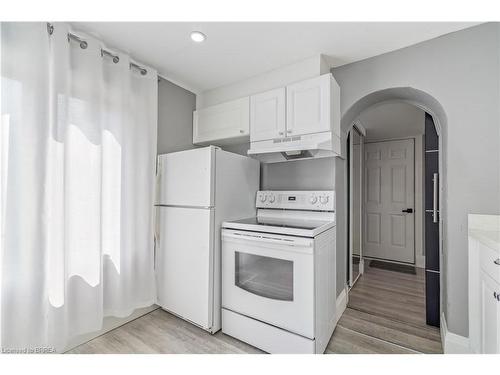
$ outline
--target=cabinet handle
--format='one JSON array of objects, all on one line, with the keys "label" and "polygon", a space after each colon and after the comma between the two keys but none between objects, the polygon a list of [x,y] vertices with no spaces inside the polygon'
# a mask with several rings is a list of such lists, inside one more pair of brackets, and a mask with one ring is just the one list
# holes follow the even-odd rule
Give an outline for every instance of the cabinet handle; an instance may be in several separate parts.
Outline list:
[{"label": "cabinet handle", "polygon": [[496,300],[500,301],[500,293],[498,293],[494,291],[493,295]]},{"label": "cabinet handle", "polygon": [[281,131],[280,130],[279,135],[283,135],[285,133]]},{"label": "cabinet handle", "polygon": [[287,133],[292,133],[292,130],[287,130]]},{"label": "cabinet handle", "polygon": [[438,195],[438,173],[434,173],[432,181],[433,181],[433,223],[438,223],[438,209],[437,205]]},{"label": "cabinet handle", "polygon": [[500,258],[499,258],[494,261],[495,264],[500,266]]},{"label": "cabinet handle", "polygon": [[244,132],[244,130],[239,130],[241,131],[239,132],[243,134]]}]

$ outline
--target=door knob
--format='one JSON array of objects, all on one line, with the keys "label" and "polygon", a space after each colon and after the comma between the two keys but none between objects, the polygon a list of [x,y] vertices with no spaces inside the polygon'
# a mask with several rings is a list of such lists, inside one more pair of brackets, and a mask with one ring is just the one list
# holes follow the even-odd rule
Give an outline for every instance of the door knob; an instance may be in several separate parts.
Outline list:
[{"label": "door knob", "polygon": [[407,213],[413,213],[413,209],[411,208],[406,208],[408,209],[403,209],[402,212]]},{"label": "door knob", "polygon": [[499,258],[495,260],[494,261],[495,264],[500,266],[500,258]]}]

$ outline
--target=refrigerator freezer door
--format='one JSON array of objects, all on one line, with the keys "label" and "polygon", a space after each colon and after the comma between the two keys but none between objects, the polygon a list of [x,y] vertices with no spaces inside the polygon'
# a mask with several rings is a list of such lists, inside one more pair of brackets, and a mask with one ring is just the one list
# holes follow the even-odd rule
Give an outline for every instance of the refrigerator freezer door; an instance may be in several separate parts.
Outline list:
[{"label": "refrigerator freezer door", "polygon": [[211,329],[213,317],[213,232],[214,210],[171,207],[158,207],[159,231],[158,246],[156,264],[158,299],[158,303],[162,308],[196,324],[207,330]]},{"label": "refrigerator freezer door", "polygon": [[214,179],[215,147],[208,147],[166,154],[158,155],[158,168],[159,190],[157,196],[157,204],[161,205],[178,206],[201,207],[212,207],[214,204]]}]

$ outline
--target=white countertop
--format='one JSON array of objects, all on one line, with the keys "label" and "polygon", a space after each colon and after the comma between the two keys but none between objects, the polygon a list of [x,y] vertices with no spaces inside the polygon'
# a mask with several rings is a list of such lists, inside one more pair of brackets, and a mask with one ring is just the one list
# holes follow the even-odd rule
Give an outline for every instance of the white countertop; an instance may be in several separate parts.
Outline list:
[{"label": "white countertop", "polygon": [[484,245],[499,252],[500,252],[500,215],[490,215],[468,214],[468,233],[470,237],[475,239],[480,242]]}]

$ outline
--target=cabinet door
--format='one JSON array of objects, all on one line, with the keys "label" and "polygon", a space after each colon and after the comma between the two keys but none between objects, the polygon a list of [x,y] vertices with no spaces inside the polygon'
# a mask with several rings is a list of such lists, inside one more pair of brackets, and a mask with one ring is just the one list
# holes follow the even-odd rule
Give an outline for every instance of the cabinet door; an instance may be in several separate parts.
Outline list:
[{"label": "cabinet door", "polygon": [[331,75],[327,74],[319,77],[303,81],[287,86],[286,92],[287,100],[287,110],[286,131],[288,136],[307,134],[329,131],[332,131],[331,118],[331,105],[330,101],[331,95]]},{"label": "cabinet door", "polygon": [[500,284],[497,283],[482,271],[481,276],[481,328],[482,348],[481,353],[490,354],[500,354],[500,303],[498,295],[500,292]]},{"label": "cabinet door", "polygon": [[236,141],[249,137],[249,97],[243,98],[228,102],[194,111],[193,120],[193,143],[200,144],[212,143],[217,144],[217,141],[222,141],[221,144],[227,144],[229,140],[233,139]]},{"label": "cabinet door", "polygon": [[250,138],[251,142],[283,137],[285,134],[285,98],[286,88],[281,88],[255,95],[250,98]]}]

